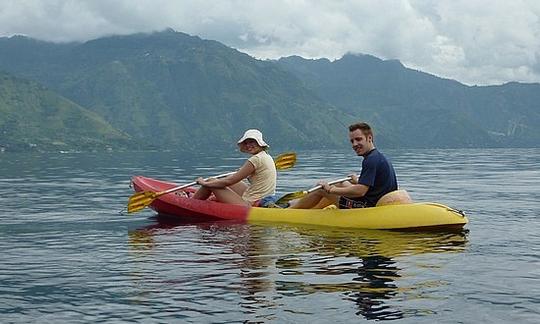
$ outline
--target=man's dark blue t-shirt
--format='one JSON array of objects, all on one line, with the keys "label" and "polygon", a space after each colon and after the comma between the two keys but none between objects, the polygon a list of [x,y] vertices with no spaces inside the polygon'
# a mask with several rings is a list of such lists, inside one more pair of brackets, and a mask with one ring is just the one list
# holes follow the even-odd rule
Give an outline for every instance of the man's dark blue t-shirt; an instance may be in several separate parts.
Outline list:
[{"label": "man's dark blue t-shirt", "polygon": [[396,190],[398,188],[396,175],[392,165],[385,157],[385,156],[376,149],[373,149],[364,156],[361,173],[358,180],[358,183],[368,186],[369,188],[366,194],[362,197],[351,199],[356,200],[365,201],[370,206],[375,206],[378,200],[387,193]]}]

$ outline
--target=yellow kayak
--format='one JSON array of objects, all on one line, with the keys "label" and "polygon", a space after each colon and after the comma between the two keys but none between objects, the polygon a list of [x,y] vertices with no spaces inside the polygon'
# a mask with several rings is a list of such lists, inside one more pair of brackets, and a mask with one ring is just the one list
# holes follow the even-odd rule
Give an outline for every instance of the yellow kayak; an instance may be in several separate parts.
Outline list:
[{"label": "yellow kayak", "polygon": [[441,204],[433,203],[413,203],[409,204],[391,205],[369,208],[347,209],[311,209],[307,210],[297,209],[251,208],[247,217],[247,222],[273,222],[329,226],[349,228],[376,229],[461,229],[468,221],[467,217],[461,212]]}]

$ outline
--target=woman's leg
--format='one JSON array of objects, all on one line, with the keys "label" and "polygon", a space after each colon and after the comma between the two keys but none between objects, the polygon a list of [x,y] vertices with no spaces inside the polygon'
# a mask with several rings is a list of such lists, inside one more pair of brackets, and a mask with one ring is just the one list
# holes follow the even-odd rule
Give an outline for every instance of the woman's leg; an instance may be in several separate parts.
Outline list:
[{"label": "woman's leg", "polygon": [[242,196],[245,191],[248,187],[244,182],[239,182],[235,184],[234,184],[228,187],[231,189],[235,192],[240,196]]},{"label": "woman's leg", "polygon": [[205,200],[209,198],[212,192],[211,189],[203,186],[201,186],[195,193],[192,198],[195,199],[201,200]]},{"label": "woman's leg", "polygon": [[242,193],[246,190],[247,186],[242,183],[238,183],[233,186],[224,188],[214,189],[203,186],[200,187],[194,195],[193,199],[205,200],[209,198],[212,192],[216,198],[216,200],[224,203],[237,204],[247,204],[242,198],[240,194],[235,191],[237,190]]},{"label": "woman's leg", "polygon": [[212,191],[218,201],[225,203],[240,205],[244,205],[248,204],[247,202],[243,200],[241,196],[230,188],[226,187],[228,188],[217,189],[213,189]]}]

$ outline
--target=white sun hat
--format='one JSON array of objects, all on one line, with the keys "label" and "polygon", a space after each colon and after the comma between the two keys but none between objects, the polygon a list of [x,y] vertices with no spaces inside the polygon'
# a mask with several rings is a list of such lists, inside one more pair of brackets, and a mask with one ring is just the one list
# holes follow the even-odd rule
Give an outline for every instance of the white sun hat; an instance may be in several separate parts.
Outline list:
[{"label": "white sun hat", "polygon": [[259,130],[255,129],[250,129],[246,131],[242,137],[238,142],[238,145],[247,139],[253,139],[257,142],[259,146],[264,147],[269,147],[269,145],[263,140],[263,136],[261,132]]}]

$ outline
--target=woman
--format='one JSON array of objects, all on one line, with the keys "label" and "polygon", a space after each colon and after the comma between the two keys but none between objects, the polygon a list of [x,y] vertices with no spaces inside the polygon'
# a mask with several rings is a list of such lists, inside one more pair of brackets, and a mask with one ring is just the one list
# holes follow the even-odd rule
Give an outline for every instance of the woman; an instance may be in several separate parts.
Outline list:
[{"label": "woman", "polygon": [[[263,139],[262,133],[256,129],[248,129],[237,143],[241,152],[251,154],[251,156],[238,171],[233,174],[221,179],[212,179],[206,180],[199,178],[195,181],[202,186],[193,196],[194,199],[206,200],[213,193],[218,201],[225,203],[243,205],[257,206],[260,199],[275,193],[276,183],[276,169],[275,164],[272,158],[266,151],[269,147]],[[241,181],[246,178],[250,184],[248,185]]]}]

